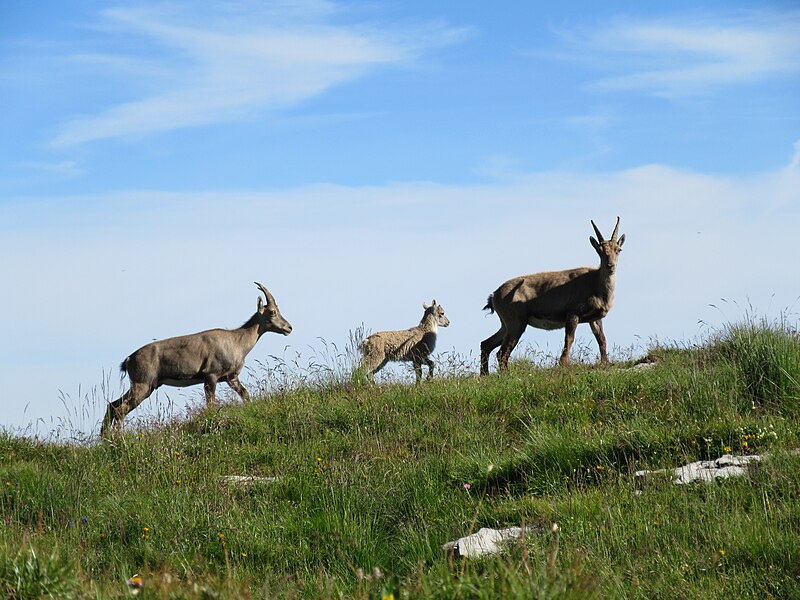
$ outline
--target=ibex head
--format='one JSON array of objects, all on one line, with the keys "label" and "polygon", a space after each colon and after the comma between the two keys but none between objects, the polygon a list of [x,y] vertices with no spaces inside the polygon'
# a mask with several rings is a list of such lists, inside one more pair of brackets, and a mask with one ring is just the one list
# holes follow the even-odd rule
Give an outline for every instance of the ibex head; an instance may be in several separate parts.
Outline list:
[{"label": "ibex head", "polygon": [[259,317],[259,334],[270,332],[280,333],[287,336],[292,330],[291,324],[281,315],[274,298],[262,283],[254,282],[263,293],[266,299],[266,305],[259,295],[257,309]]},{"label": "ibex head", "polygon": [[430,314],[434,316],[437,326],[447,327],[450,323],[449,319],[448,319],[442,306],[438,304],[434,298],[431,306],[426,303],[422,303],[425,310],[425,315]]},{"label": "ibex head", "polygon": [[625,239],[624,234],[617,239],[620,219],[621,218],[617,217],[616,225],[610,240],[605,240],[600,231],[593,221],[590,221],[597,235],[598,239],[590,236],[590,242],[600,257],[601,261],[601,268],[605,268],[609,271],[613,273],[616,268],[618,257]]}]

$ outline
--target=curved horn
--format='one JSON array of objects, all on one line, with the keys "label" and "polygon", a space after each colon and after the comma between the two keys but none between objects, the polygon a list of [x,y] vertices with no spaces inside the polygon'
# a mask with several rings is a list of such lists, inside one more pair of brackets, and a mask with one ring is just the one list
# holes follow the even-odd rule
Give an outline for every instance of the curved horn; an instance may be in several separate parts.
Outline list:
[{"label": "curved horn", "polygon": [[598,241],[602,243],[602,242],[606,241],[605,240],[603,236],[598,228],[595,224],[593,220],[592,219],[591,223],[598,238]]},{"label": "curved horn", "polygon": [[618,231],[620,222],[620,219],[618,215],[616,225],[612,234],[611,239],[612,240],[616,240],[617,238]]},{"label": "curved horn", "polygon": [[275,301],[273,296],[271,294],[265,287],[264,285],[258,282],[254,282],[257,286],[264,294],[266,298],[268,304],[275,305]]}]

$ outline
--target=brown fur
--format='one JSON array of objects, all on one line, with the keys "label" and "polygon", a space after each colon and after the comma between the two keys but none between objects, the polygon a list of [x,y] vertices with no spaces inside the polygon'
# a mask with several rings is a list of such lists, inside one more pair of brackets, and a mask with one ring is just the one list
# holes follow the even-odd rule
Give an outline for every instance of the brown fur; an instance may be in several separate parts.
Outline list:
[{"label": "brown fur", "polygon": [[559,361],[563,366],[569,362],[569,352],[574,339],[575,329],[579,323],[589,323],[598,343],[602,362],[608,362],[606,340],[602,326],[602,320],[608,313],[613,305],[617,260],[625,239],[623,234],[618,240],[619,216],[611,240],[605,240],[592,220],[592,224],[600,241],[590,236],[590,241],[600,258],[600,266],[595,268],[586,267],[559,271],[544,272],[516,277],[505,282],[490,295],[484,308],[497,313],[501,321],[501,329],[481,343],[481,374],[488,373],[489,354],[499,345],[498,368],[502,370],[507,369],[510,354],[528,325],[543,329],[565,329],[565,344]]},{"label": "brown fur", "polygon": [[124,417],[162,385],[181,387],[203,383],[207,405],[215,402],[215,390],[218,382],[225,382],[247,402],[250,395],[238,379],[245,359],[263,333],[272,332],[288,335],[293,328],[281,315],[274,298],[262,284],[256,283],[266,297],[266,305],[259,296],[256,313],[241,327],[233,330],[213,329],[194,334],[170,338],[145,345],[127,357],[119,367],[130,377],[130,389],[118,399],[110,403],[101,428],[101,436],[106,437],[112,427],[120,428]]}]

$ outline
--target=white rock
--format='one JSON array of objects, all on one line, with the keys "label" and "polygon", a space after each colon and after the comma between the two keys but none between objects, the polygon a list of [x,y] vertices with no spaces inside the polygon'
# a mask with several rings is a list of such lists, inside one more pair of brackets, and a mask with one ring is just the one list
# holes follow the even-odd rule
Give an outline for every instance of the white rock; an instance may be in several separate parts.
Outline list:
[{"label": "white rock", "polygon": [[764,457],[758,455],[737,456],[726,454],[713,461],[697,461],[674,469],[646,470],[641,470],[634,473],[638,477],[660,473],[671,473],[675,476],[674,483],[679,484],[691,483],[695,481],[710,482],[718,478],[727,478],[745,475],[747,464],[759,461]]},{"label": "white rock", "polygon": [[656,367],[658,363],[654,362],[643,362],[634,365],[627,370],[637,371],[648,370]]},{"label": "white rock", "polygon": [[503,546],[510,541],[521,537],[523,530],[519,527],[512,527],[505,529],[499,530],[488,528],[482,528],[477,532],[471,535],[457,539],[457,541],[445,543],[442,548],[448,552],[453,551],[456,556],[471,558],[497,554],[503,552]]},{"label": "white rock", "polygon": [[257,483],[273,483],[278,481],[279,477],[263,477],[253,476],[231,475],[226,476],[220,476],[219,481],[223,483],[228,483],[246,485]]}]

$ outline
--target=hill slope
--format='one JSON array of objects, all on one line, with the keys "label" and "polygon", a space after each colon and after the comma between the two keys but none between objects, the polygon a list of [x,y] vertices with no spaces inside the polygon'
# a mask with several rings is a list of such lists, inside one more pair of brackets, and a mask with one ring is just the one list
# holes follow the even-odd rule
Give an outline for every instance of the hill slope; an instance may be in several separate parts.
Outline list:
[{"label": "hill slope", "polygon": [[[800,457],[790,451],[798,447],[797,417],[800,412],[800,341],[788,328],[749,323],[735,326],[701,349],[653,348],[654,367],[630,370],[629,365],[543,369],[518,361],[508,373],[480,379],[466,375],[419,386],[331,384],[297,389],[200,413],[188,420],[122,436],[113,443],[89,446],[59,446],[0,435],[0,555],[0,589],[7,597],[116,597],[128,595],[126,581],[139,573],[145,597],[401,597],[479,598],[582,597],[660,597],[715,598],[800,596]],[[637,469],[672,467],[691,460],[768,451],[769,459],[754,466],[746,478],[678,487],[663,477],[635,478]],[[501,557],[474,561],[453,559],[440,546],[481,528],[524,524],[527,536]],[[220,478],[233,474],[273,478],[239,485]]]}]

